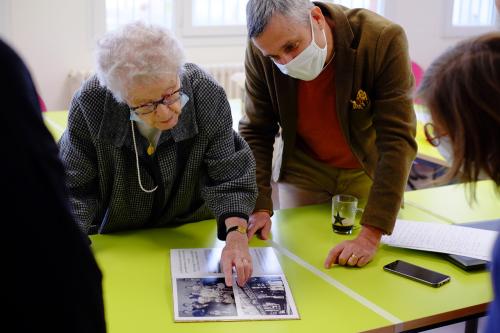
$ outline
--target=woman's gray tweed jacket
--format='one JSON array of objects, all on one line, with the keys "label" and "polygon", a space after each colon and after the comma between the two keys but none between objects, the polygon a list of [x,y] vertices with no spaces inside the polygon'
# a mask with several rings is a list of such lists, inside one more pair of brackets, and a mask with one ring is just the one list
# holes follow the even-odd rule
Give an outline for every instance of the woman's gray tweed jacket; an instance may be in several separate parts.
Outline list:
[{"label": "woman's gray tweed jacket", "polygon": [[224,220],[228,217],[237,216],[247,219],[254,207],[257,194],[255,175],[255,162],[251,151],[245,141],[233,131],[230,107],[223,89],[208,75],[194,64],[186,64],[181,77],[182,90],[189,98],[175,127],[162,133],[155,153],[150,157],[145,153],[148,143],[135,126],[141,178],[144,188],[151,189],[158,184],[158,189],[152,193],[144,193],[139,186],[131,131],[130,112],[126,104],[117,102],[109,90],[101,86],[95,76],[89,79],[74,96],[70,107],[68,125],[60,141],[60,156],[67,170],[67,183],[73,212],[82,230],[88,234],[105,233],[135,228],[158,227],[202,220],[215,217],[218,222],[218,238],[226,239]]}]

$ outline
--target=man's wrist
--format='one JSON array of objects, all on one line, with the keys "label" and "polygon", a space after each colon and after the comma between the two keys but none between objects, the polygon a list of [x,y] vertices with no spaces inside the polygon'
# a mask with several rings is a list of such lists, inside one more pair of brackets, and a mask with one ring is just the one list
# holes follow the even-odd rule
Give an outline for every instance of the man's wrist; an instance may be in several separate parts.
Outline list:
[{"label": "man's wrist", "polygon": [[383,230],[373,226],[364,224],[361,229],[361,231],[359,237],[360,237],[364,238],[374,243],[374,245],[378,245],[380,241],[383,234],[384,234]]}]

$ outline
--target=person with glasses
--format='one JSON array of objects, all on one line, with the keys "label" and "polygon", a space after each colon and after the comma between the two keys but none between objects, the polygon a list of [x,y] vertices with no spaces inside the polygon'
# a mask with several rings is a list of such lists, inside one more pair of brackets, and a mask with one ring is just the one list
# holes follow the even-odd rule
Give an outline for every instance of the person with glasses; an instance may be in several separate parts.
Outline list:
[{"label": "person with glasses", "polygon": [[251,235],[257,232],[264,238],[268,238],[273,207],[271,179],[277,182],[279,209],[329,202],[335,194],[349,194],[359,198],[364,209],[360,230],[356,238],[336,244],[327,254],[324,266],[328,268],[335,264],[361,267],[366,265],[375,256],[382,234],[391,234],[402,202],[411,166],[416,154],[416,121],[411,94],[414,83],[405,32],[400,26],[368,10],[347,8],[337,4],[304,0],[249,0],[247,7],[248,42],[245,61],[246,73],[245,117],[240,121],[239,130],[252,149],[256,158],[259,193],[256,206],[249,223]]},{"label": "person with glasses", "polygon": [[183,49],[171,32],[160,27],[141,23],[131,23],[116,31],[107,33],[96,45],[96,75],[85,82],[72,99],[67,128],[60,140],[60,155],[67,169],[67,180],[73,212],[82,230],[88,234],[113,232],[130,229],[171,226],[216,217],[219,238],[226,241],[221,260],[227,285],[232,285],[232,271],[235,266],[238,284],[243,285],[252,273],[252,262],[249,252],[246,228],[248,217],[254,207],[257,191],[255,179],[255,162],[251,151],[245,141],[233,130],[230,106],[222,87],[196,65],[185,62]]},{"label": "person with glasses", "polygon": [[[496,32],[472,38],[459,43],[436,59],[426,71],[418,94],[429,109],[433,125],[426,125],[426,134],[431,144],[440,147],[447,140],[450,144],[450,167],[444,179],[449,180],[457,176],[470,185],[470,192],[474,193],[476,182],[485,176],[493,180],[500,195],[500,33]],[[500,285],[500,240],[497,240],[493,251],[491,271],[495,298],[490,306],[485,333],[500,332],[500,303],[498,298]]]}]

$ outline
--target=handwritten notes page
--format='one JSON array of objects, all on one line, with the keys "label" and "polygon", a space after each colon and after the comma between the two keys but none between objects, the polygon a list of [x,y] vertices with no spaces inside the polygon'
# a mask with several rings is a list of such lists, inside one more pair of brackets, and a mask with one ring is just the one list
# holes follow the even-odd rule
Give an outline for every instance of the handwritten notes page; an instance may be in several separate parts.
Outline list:
[{"label": "handwritten notes page", "polygon": [[411,221],[398,219],[392,235],[387,235],[383,236],[381,242],[391,246],[421,250],[453,254],[471,257],[484,260],[491,261],[491,254],[498,232],[494,231],[478,229],[460,226],[437,223]]}]

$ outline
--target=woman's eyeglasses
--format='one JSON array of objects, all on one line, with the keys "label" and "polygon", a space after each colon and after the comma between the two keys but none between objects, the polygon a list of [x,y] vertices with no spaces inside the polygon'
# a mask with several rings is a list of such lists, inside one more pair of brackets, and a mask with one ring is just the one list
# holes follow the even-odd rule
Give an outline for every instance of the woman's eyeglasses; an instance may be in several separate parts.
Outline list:
[{"label": "woman's eyeglasses", "polygon": [[426,123],[424,126],[424,132],[426,139],[432,146],[436,147],[440,145],[440,138],[446,135],[444,134],[440,134],[436,129],[433,123]]},{"label": "woman's eyeglasses", "polygon": [[181,88],[170,94],[166,95],[160,99],[146,104],[135,107],[130,107],[130,110],[139,116],[145,116],[150,114],[154,112],[160,104],[162,104],[168,107],[168,106],[172,105],[178,101],[179,101],[182,93]]}]

